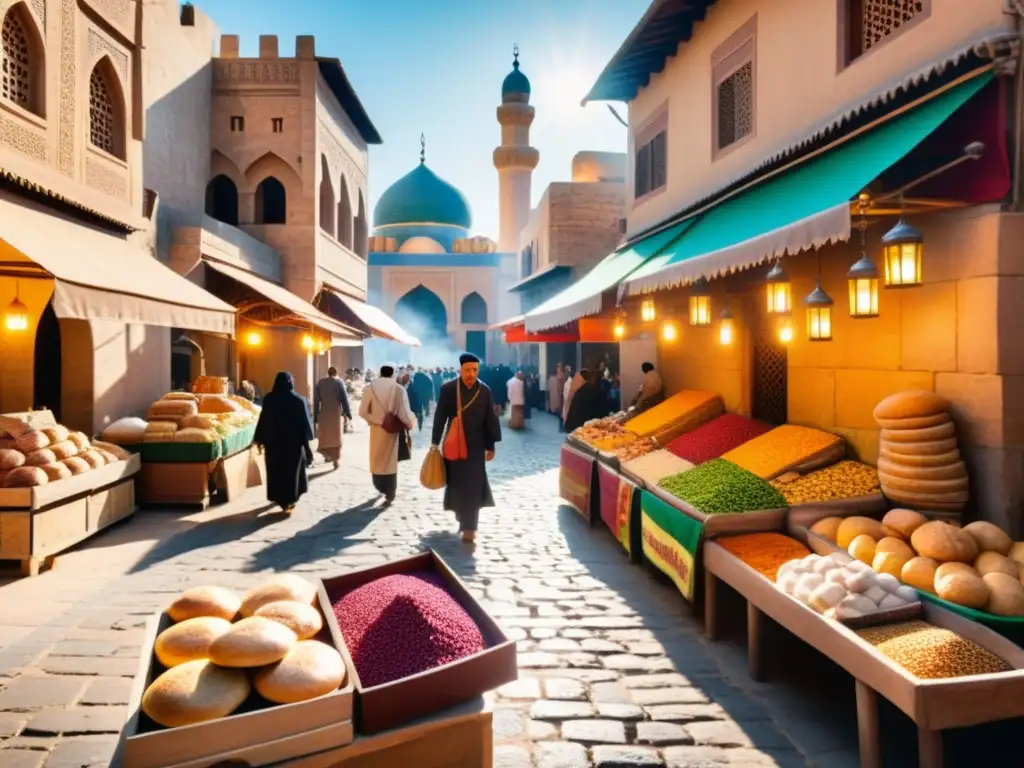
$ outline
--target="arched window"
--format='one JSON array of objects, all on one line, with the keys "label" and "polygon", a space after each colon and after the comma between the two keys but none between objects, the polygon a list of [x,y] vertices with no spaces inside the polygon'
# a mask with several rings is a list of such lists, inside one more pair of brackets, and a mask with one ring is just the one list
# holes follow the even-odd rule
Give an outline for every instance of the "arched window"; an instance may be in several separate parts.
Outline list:
[{"label": "arched window", "polygon": [[120,159],[124,159],[124,133],[123,102],[116,78],[107,59],[102,59],[94,68],[90,76],[89,91],[90,141],[92,145]]},{"label": "arched window", "polygon": [[337,238],[341,244],[350,249],[353,249],[353,223],[352,210],[350,198],[346,180],[342,175],[339,188],[339,199],[337,207]]},{"label": "arched window", "polygon": [[234,226],[238,226],[238,194],[236,184],[227,176],[220,174],[213,178],[206,187],[206,194],[205,213],[218,221]]},{"label": "arched window", "polygon": [[43,68],[44,59],[37,31],[23,3],[18,3],[9,9],[3,18],[2,29],[2,77],[0,81],[0,96],[24,109],[41,116],[43,112],[42,88],[45,82]]},{"label": "arched window", "polygon": [[330,170],[325,156],[321,155],[321,171],[322,177],[319,190],[319,220],[320,228],[332,236],[335,236],[335,207],[333,186],[331,181]]},{"label": "arched window", "polygon": [[362,190],[359,190],[358,211],[353,227],[354,233],[353,251],[361,257],[366,258],[368,253],[368,224]]},{"label": "arched window", "polygon": [[284,224],[286,220],[286,193],[283,184],[273,176],[268,176],[258,184],[255,195],[255,224]]},{"label": "arched window", "polygon": [[476,292],[472,292],[463,299],[461,306],[461,322],[467,324],[482,324],[487,323],[487,306],[486,302],[480,294]]}]

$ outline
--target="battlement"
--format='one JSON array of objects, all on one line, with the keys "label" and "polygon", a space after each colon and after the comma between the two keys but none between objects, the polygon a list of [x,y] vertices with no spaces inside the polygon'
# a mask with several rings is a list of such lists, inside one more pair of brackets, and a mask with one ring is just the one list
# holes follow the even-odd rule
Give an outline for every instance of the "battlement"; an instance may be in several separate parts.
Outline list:
[{"label": "battlement", "polygon": [[[300,35],[295,38],[294,56],[283,58],[306,59],[312,60],[316,58],[315,49],[315,35]],[[259,53],[258,58],[262,60],[275,60],[280,59],[278,39],[278,35],[259,35]],[[240,39],[238,35],[221,35],[219,58],[224,59],[239,59]]]}]

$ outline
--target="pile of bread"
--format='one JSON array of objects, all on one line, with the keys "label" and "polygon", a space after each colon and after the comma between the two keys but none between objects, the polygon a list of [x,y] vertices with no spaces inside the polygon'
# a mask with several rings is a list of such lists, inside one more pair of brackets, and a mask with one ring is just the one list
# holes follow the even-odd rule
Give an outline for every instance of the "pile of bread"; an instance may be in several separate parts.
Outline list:
[{"label": "pile of bread", "polygon": [[5,417],[0,424],[0,487],[33,487],[58,481],[127,459],[128,455],[118,446],[101,442],[91,442],[84,433],[70,430],[59,424],[39,429],[32,429],[21,421]]},{"label": "pile of bread", "polygon": [[141,710],[156,723],[165,727],[178,727],[226,717],[240,708],[251,696],[253,688],[264,701],[273,704],[290,704],[328,695],[342,686],[347,674],[341,655],[334,647],[313,639],[323,628],[323,617],[316,604],[316,587],[299,577],[285,573],[253,588],[240,599],[232,591],[219,587],[200,587],[185,591],[166,610],[173,624],[157,636],[154,649],[157,662],[167,669],[147,687],[142,699]]},{"label": "pile of bread", "polygon": [[951,403],[944,397],[928,391],[908,391],[893,395],[881,401],[874,410],[875,419],[881,429],[878,474],[884,495],[895,502],[929,510],[961,511],[968,500],[969,486],[967,471],[958,451],[955,426],[950,415]]},{"label": "pile of bread", "polygon": [[930,521],[920,513],[904,509],[889,510],[881,521],[865,517],[827,518],[815,524],[810,531],[828,539],[879,574],[890,574],[905,584],[958,605],[1002,616],[1024,617],[1024,542],[1015,542],[1001,529],[989,522],[978,521],[961,528],[944,521]]},{"label": "pile of bread", "polygon": [[213,394],[198,394],[183,392],[170,392],[151,405],[145,419],[129,418],[118,420],[105,429],[103,433],[104,440],[120,445],[137,445],[141,443],[213,443],[250,424],[257,418],[260,408],[244,397]]}]

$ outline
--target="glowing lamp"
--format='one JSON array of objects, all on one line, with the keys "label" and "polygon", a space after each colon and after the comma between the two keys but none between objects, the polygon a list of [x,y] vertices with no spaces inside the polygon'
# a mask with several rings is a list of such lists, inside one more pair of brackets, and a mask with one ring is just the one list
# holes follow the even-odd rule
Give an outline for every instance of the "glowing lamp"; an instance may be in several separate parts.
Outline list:
[{"label": "glowing lamp", "polygon": [[301,340],[301,344],[302,348],[308,352],[312,352],[316,344],[314,338],[309,334],[304,334]]},{"label": "glowing lamp", "polygon": [[922,282],[923,235],[902,218],[882,239],[885,283],[886,287],[907,287],[920,286]]},{"label": "glowing lamp", "polygon": [[734,324],[733,315],[729,309],[725,307],[720,315],[719,338],[720,343],[724,346],[728,346],[732,344],[734,339]]},{"label": "glowing lamp", "polygon": [[19,333],[27,331],[29,326],[29,316],[27,306],[16,296],[7,308],[3,316],[3,324],[6,331]]},{"label": "glowing lamp", "polygon": [[613,335],[616,340],[620,340],[624,338],[627,330],[623,313],[620,311],[615,319],[613,327]]},{"label": "glowing lamp", "polygon": [[711,325],[711,315],[710,298],[707,280],[702,276],[694,283],[689,300],[689,325],[698,327]]},{"label": "glowing lamp", "polygon": [[663,340],[670,343],[677,340],[678,332],[675,323],[671,320],[666,320],[662,327],[662,336]]},{"label": "glowing lamp", "polygon": [[654,299],[645,299],[641,305],[641,320],[645,323],[652,323],[656,318],[656,311]]},{"label": "glowing lamp", "polygon": [[257,347],[261,345],[263,341],[262,334],[256,330],[251,330],[246,334],[245,339],[246,344],[250,347]]},{"label": "glowing lamp", "polygon": [[865,254],[852,266],[847,274],[849,290],[850,317],[855,318],[868,318],[877,317],[879,313],[878,304],[878,270]]},{"label": "glowing lamp", "polygon": [[787,319],[781,325],[778,333],[780,341],[784,344],[787,345],[791,343],[794,337],[794,333],[792,325]]},{"label": "glowing lamp", "polygon": [[812,341],[830,341],[832,337],[832,328],[831,315],[833,303],[833,299],[822,289],[819,278],[814,289],[803,301],[807,309],[807,331],[808,339]]},{"label": "glowing lamp", "polygon": [[781,315],[789,314],[792,310],[791,291],[791,282],[778,261],[769,272],[766,278],[767,288],[767,310],[768,314]]}]

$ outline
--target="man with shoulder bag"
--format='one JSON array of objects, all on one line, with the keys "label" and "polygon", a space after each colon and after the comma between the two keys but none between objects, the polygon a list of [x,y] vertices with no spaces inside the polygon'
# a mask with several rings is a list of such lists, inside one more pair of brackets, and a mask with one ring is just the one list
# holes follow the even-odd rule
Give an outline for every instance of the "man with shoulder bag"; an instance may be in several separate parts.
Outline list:
[{"label": "man with shoulder bag", "polygon": [[391,363],[380,367],[380,375],[364,392],[358,415],[370,425],[369,462],[374,488],[385,497],[384,507],[390,506],[394,501],[397,490],[397,477],[400,442],[407,437],[406,432],[414,427],[416,422],[410,407],[406,390],[394,380],[395,367]]}]

